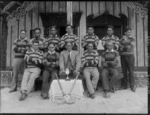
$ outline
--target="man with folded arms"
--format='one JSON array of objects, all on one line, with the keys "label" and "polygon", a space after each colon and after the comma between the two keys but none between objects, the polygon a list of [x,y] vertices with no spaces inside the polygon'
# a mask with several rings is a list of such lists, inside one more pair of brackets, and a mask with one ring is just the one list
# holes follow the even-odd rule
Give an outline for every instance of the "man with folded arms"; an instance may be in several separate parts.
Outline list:
[{"label": "man with folded arms", "polygon": [[29,48],[31,49],[27,51],[25,55],[25,58],[24,58],[27,63],[27,68],[25,69],[21,84],[21,96],[19,100],[21,101],[25,99],[26,99],[26,98],[31,91],[34,85],[35,79],[39,77],[40,75],[41,70],[40,67],[41,63],[42,65],[43,57],[43,52],[39,50],[39,41],[35,40],[34,40],[31,48]]}]

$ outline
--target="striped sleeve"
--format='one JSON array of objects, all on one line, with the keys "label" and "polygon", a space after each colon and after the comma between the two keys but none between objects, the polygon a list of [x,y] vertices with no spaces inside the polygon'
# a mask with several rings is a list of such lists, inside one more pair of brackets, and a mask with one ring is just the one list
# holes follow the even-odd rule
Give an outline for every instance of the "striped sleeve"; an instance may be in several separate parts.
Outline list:
[{"label": "striped sleeve", "polygon": [[38,60],[41,65],[43,61],[43,52],[41,51],[40,50]]},{"label": "striped sleeve", "polygon": [[28,62],[29,62],[30,52],[30,50],[28,50],[25,55],[24,60]]},{"label": "striped sleeve", "polygon": [[95,35],[95,43],[96,47],[97,47],[99,43],[99,39],[98,36]]},{"label": "striped sleeve", "polygon": [[99,62],[99,56],[97,51],[95,49],[95,57],[94,55],[95,59],[94,60],[96,63],[97,65]]},{"label": "striped sleeve", "polygon": [[85,35],[81,42],[81,46],[84,48],[86,44],[86,41],[85,40],[87,35]]},{"label": "striped sleeve", "polygon": [[119,47],[119,38],[115,36],[115,45],[118,50]]},{"label": "striped sleeve", "polygon": [[105,46],[106,42],[105,37],[102,38],[102,42],[103,48]]}]

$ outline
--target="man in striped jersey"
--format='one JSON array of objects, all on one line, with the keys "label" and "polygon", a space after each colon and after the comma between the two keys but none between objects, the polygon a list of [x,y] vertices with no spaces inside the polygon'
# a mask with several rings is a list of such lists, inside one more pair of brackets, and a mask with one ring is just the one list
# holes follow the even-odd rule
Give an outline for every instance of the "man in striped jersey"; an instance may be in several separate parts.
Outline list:
[{"label": "man in striped jersey", "polygon": [[[82,63],[82,66],[84,67],[83,74],[84,78],[85,76],[86,81],[86,85],[89,93],[89,97],[93,99],[95,98],[95,93],[97,86],[97,85],[99,78],[99,74],[98,67],[99,59],[97,51],[93,49],[94,45],[94,44],[89,42],[87,45],[87,50],[84,51],[83,56],[81,59]],[[91,79],[92,76],[92,81]]]},{"label": "man in striped jersey", "polygon": [[25,58],[24,58],[27,63],[27,68],[26,68],[22,79],[21,86],[21,96],[19,100],[21,101],[25,99],[26,99],[27,96],[31,91],[34,85],[35,79],[39,77],[40,75],[41,70],[40,67],[41,63],[42,65],[43,57],[43,52],[39,50],[39,41],[35,40],[34,40],[31,48],[29,48],[31,49],[27,51],[25,55]]},{"label": "man in striped jersey", "polygon": [[101,64],[103,68],[102,71],[102,87],[104,92],[104,96],[105,98],[109,98],[110,97],[110,93],[108,92],[112,91],[110,92],[114,92],[114,86],[117,80],[118,79],[119,79],[117,66],[119,61],[118,62],[119,58],[118,60],[119,56],[119,53],[112,48],[114,47],[113,44],[114,46],[113,42],[107,42],[106,45],[107,50],[102,54]]},{"label": "man in striped jersey", "polygon": [[41,38],[41,29],[39,28],[35,28],[34,31],[34,39],[33,37],[30,41],[30,45],[32,45],[34,41],[37,41],[38,39],[39,43],[39,49],[43,51],[45,50],[43,42],[44,44],[45,40],[44,38]]},{"label": "man in striped jersey", "polygon": [[94,49],[98,49],[97,48],[99,41],[98,35],[97,37],[94,33],[94,27],[92,26],[88,26],[87,35],[86,34],[82,40],[81,44],[84,49],[85,50],[86,50],[86,46],[88,42],[93,42],[94,46]]},{"label": "man in striped jersey", "polygon": [[20,69],[20,68],[25,69],[26,63],[25,65],[24,56],[26,52],[29,48],[28,44],[29,42],[27,38],[26,37],[26,32],[25,30],[21,30],[20,32],[20,36],[18,40],[17,38],[14,42],[13,51],[14,49],[14,53],[13,68],[13,75],[10,91],[9,90],[10,94],[12,92],[17,91],[17,86],[18,76]]},{"label": "man in striped jersey", "polygon": [[67,25],[66,28],[66,32],[68,32],[64,35],[62,37],[60,41],[59,46],[61,49],[65,49],[65,43],[68,42],[72,42],[73,44],[73,50],[77,50],[79,48],[78,43],[79,42],[77,37],[74,33],[73,35],[73,27],[71,25]]},{"label": "man in striped jersey", "polygon": [[45,40],[44,45],[47,51],[48,49],[48,45],[49,43],[53,43],[55,45],[55,49],[58,53],[59,52],[59,48],[58,44],[60,40],[59,36],[57,34],[56,26],[51,26],[50,31],[50,36]]},{"label": "man in striped jersey", "polygon": [[117,50],[118,50],[119,46],[119,38],[117,36],[113,35],[114,31],[114,27],[112,25],[108,25],[107,28],[107,35],[102,38],[102,44],[106,51],[106,43],[110,41],[114,44],[114,49]]}]

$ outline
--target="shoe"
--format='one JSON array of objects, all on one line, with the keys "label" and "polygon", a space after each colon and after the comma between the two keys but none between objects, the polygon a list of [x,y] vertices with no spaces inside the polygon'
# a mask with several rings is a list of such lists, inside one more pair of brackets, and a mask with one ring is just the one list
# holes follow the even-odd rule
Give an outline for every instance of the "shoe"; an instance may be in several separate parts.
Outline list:
[{"label": "shoe", "polygon": [[20,98],[18,99],[21,101],[25,100],[27,98],[27,94],[26,93],[22,93]]},{"label": "shoe", "polygon": [[136,88],[134,87],[130,89],[132,90],[130,91],[136,92]]},{"label": "shoe", "polygon": [[115,93],[115,89],[113,87],[110,91],[110,92]]},{"label": "shoe", "polygon": [[17,91],[16,87],[15,89],[10,89],[9,93],[11,93]]},{"label": "shoe", "polygon": [[89,96],[93,99],[95,98],[95,94],[94,93]]},{"label": "shoe", "polygon": [[110,96],[110,93],[109,95],[108,91],[105,91],[104,93],[104,97],[107,98],[111,97]]}]

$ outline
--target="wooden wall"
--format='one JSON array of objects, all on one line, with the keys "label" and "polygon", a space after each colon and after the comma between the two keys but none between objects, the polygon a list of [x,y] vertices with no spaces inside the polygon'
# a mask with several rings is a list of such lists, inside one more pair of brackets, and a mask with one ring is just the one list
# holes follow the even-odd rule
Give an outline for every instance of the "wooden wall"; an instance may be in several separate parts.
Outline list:
[{"label": "wooden wall", "polygon": [[[103,1],[90,1],[84,2],[77,1],[73,2],[73,12],[77,12],[81,11],[83,13],[82,14],[79,27],[78,26],[78,31],[77,35],[80,39],[81,40],[86,33],[86,17],[91,14],[93,14],[96,16],[103,14],[106,10],[108,10],[110,14],[119,17],[120,12],[124,14],[128,17],[128,21],[129,27],[130,25],[133,30],[133,35],[135,36],[136,40],[136,44],[134,53],[135,55],[135,66],[140,67],[147,67],[147,48],[148,28],[148,18],[147,16],[143,18],[139,14],[135,13],[133,9],[127,7],[126,2],[118,1],[119,2]],[[19,32],[22,28],[27,30],[27,35],[28,39],[30,36],[30,32],[29,30],[39,27],[42,29],[42,34],[43,32],[43,27],[41,18],[38,13],[59,12],[66,12],[66,2],[62,1],[44,1],[46,2],[41,2],[28,13],[22,18],[13,25],[8,25],[7,47],[7,66],[12,66],[12,61],[13,57],[12,46],[13,41],[18,37],[19,37]],[[82,54],[83,49],[80,49],[80,53]]]}]

